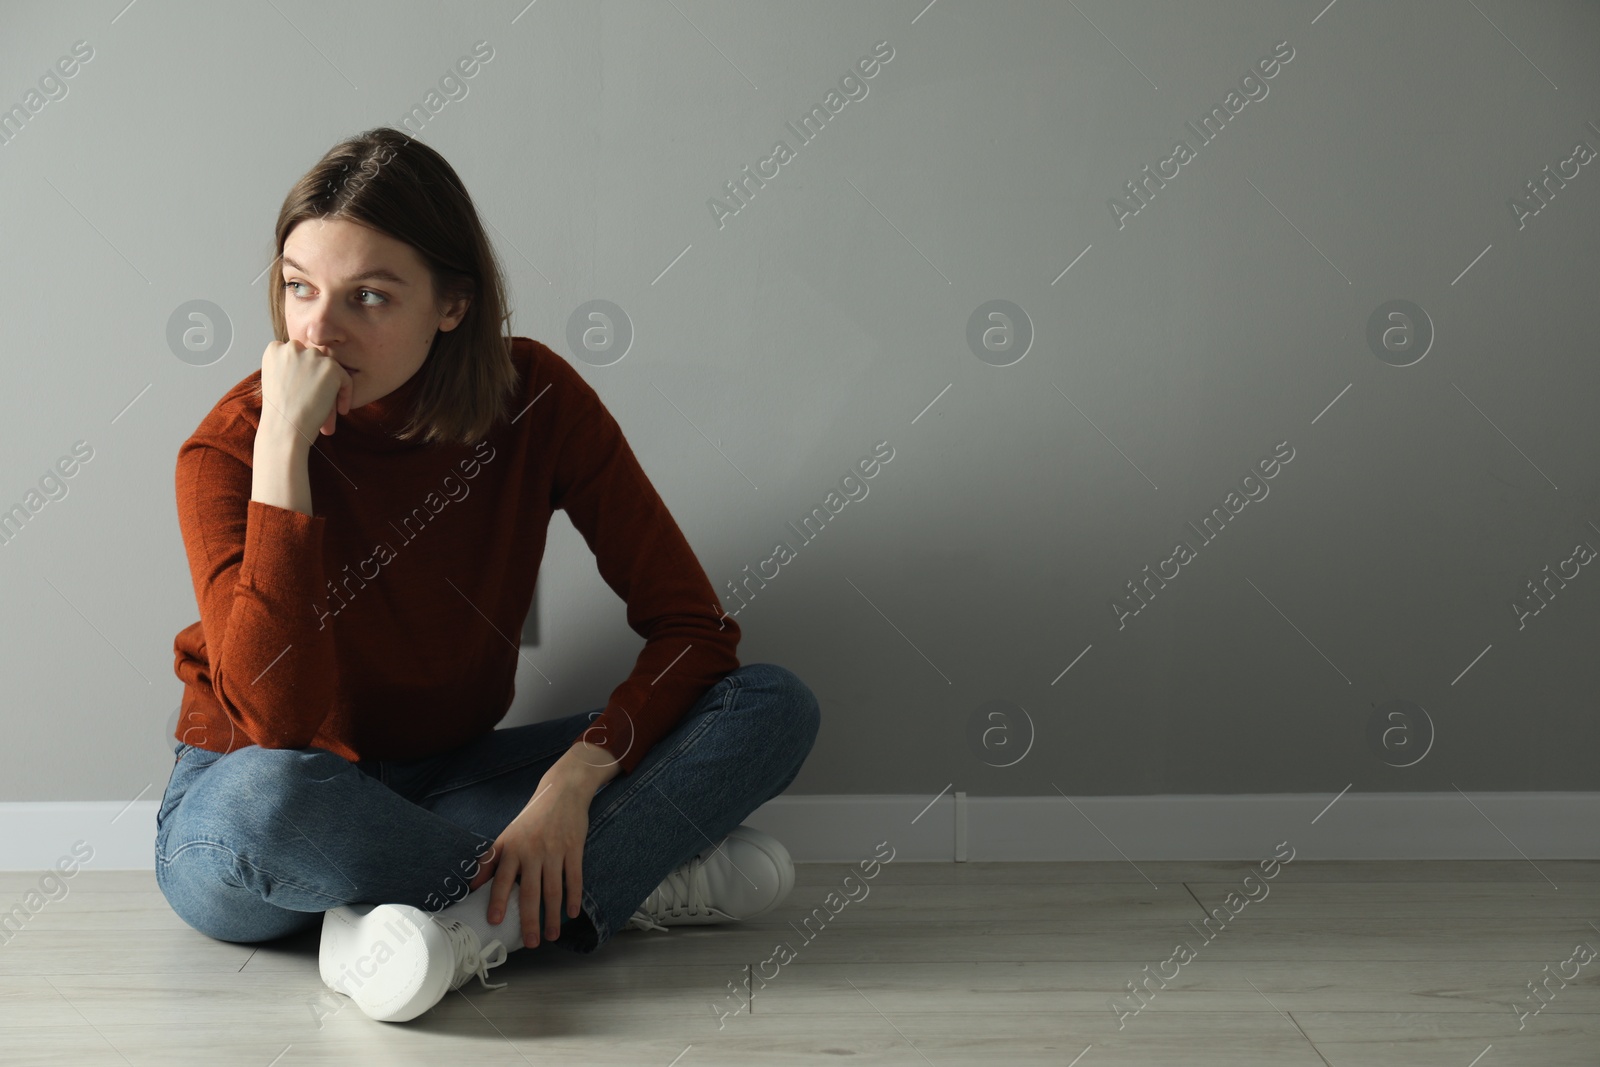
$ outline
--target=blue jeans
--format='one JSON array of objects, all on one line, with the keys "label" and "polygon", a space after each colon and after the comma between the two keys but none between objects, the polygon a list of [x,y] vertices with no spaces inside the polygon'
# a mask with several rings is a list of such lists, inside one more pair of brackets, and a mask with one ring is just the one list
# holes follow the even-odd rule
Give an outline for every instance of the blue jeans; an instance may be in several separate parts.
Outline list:
[{"label": "blue jeans", "polygon": [[[157,816],[156,882],[179,917],[198,931],[224,941],[256,943],[319,926],[322,912],[350,903],[402,903],[433,912],[464,897],[477,860],[487,858],[494,839],[526,807],[543,775],[600,713],[596,711],[493,731],[459,748],[414,761],[351,761],[323,748],[270,749],[250,744],[225,755],[175,741],[175,764]],[[790,670],[770,663],[745,664],[714,684],[631,773],[619,773],[592,798],[583,853],[581,915],[569,919],[562,899],[559,945],[580,953],[592,952],[623,926],[666,875],[735,828],[755,809],[788,787],[810,752],[821,721],[815,694]],[[544,930],[543,901],[537,924]]]}]

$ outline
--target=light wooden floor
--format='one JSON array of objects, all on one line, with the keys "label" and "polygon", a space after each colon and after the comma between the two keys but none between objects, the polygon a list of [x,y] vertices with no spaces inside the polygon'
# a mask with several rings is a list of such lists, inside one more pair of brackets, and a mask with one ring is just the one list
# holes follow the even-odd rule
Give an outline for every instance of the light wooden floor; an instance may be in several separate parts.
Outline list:
[{"label": "light wooden floor", "polygon": [[[515,953],[489,976],[510,986],[488,992],[475,981],[411,1024],[377,1024],[319,983],[316,933],[259,946],[218,943],[188,928],[172,913],[148,872],[82,872],[0,950],[0,1063],[94,1065],[501,1064],[730,1065],[809,1062],[932,1065],[1331,1067],[1596,1067],[1600,1062],[1600,958],[1588,964],[1520,1029],[1512,1004],[1534,1007],[1527,984],[1562,968],[1580,942],[1600,949],[1600,861],[1474,862],[1317,862],[1298,859],[1280,871],[1266,898],[1253,903],[1207,943],[1195,929],[1254,863],[890,864],[808,942],[791,926],[827,897],[854,865],[800,864],[794,895],[759,923],[624,932],[589,958],[547,946]],[[1162,964],[1184,940],[1196,955],[1121,1028],[1107,1000]],[[745,1011],[718,1023],[712,1004],[739,1005],[747,966],[768,959],[781,940],[797,951]],[[0,872],[0,911],[37,886],[38,875]]]}]

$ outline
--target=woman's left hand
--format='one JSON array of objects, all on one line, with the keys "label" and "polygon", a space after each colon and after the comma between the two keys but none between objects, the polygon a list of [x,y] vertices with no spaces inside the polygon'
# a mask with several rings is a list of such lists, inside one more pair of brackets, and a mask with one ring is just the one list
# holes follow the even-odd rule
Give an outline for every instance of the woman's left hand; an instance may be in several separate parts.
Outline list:
[{"label": "woman's left hand", "polygon": [[542,888],[545,907],[546,938],[553,940],[559,936],[562,887],[565,880],[568,917],[577,918],[581,906],[583,848],[589,826],[589,807],[595,793],[593,784],[553,767],[541,780],[535,794],[526,807],[495,839],[492,851],[468,886],[475,890],[494,877],[486,918],[493,924],[502,921],[514,882],[520,882],[519,906],[524,947],[533,948],[539,943],[539,906]]}]

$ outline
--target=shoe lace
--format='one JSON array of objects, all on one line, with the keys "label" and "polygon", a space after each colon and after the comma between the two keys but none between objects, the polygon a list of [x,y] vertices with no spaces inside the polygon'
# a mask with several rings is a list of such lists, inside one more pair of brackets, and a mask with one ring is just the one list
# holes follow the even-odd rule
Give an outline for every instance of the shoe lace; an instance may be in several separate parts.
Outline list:
[{"label": "shoe lace", "polygon": [[669,874],[649,896],[626,924],[624,928],[666,930],[659,920],[669,917],[694,917],[713,914],[708,902],[709,892],[705,869],[707,856],[703,853],[694,857]]},{"label": "shoe lace", "polygon": [[504,944],[497,939],[490,941],[487,946],[480,946],[478,935],[473,928],[458,920],[436,920],[445,931],[451,942],[456,962],[456,968],[449,989],[457,989],[475,974],[484,987],[490,989],[504,988],[508,983],[487,983],[487,969],[505,963],[508,954]]}]

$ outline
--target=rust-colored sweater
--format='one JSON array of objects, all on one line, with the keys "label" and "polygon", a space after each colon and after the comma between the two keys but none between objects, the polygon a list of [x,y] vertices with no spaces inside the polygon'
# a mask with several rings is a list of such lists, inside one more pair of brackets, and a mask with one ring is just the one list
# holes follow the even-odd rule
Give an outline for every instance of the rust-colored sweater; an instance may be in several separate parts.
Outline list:
[{"label": "rust-colored sweater", "polygon": [[597,392],[562,358],[538,341],[516,337],[512,356],[521,380],[507,421],[476,446],[416,444],[396,440],[421,373],[387,396],[340,417],[333,436],[318,435],[308,460],[314,515],[251,500],[254,441],[261,405],[250,397],[259,369],[227,392],[178,451],[176,505],[201,617],[175,638],[175,670],[185,687],[175,740],[224,753],[253,743],[268,748],[321,747],[350,759],[412,760],[456,748],[493,729],[512,704],[521,626],[529,610],[552,511],[563,508],[594,553],[601,577],[626,603],[627,624],[646,639],[631,674],[616,687],[583,738],[610,751],[628,774],[711,686],[737,667],[738,624],[723,615],[703,569]]}]

